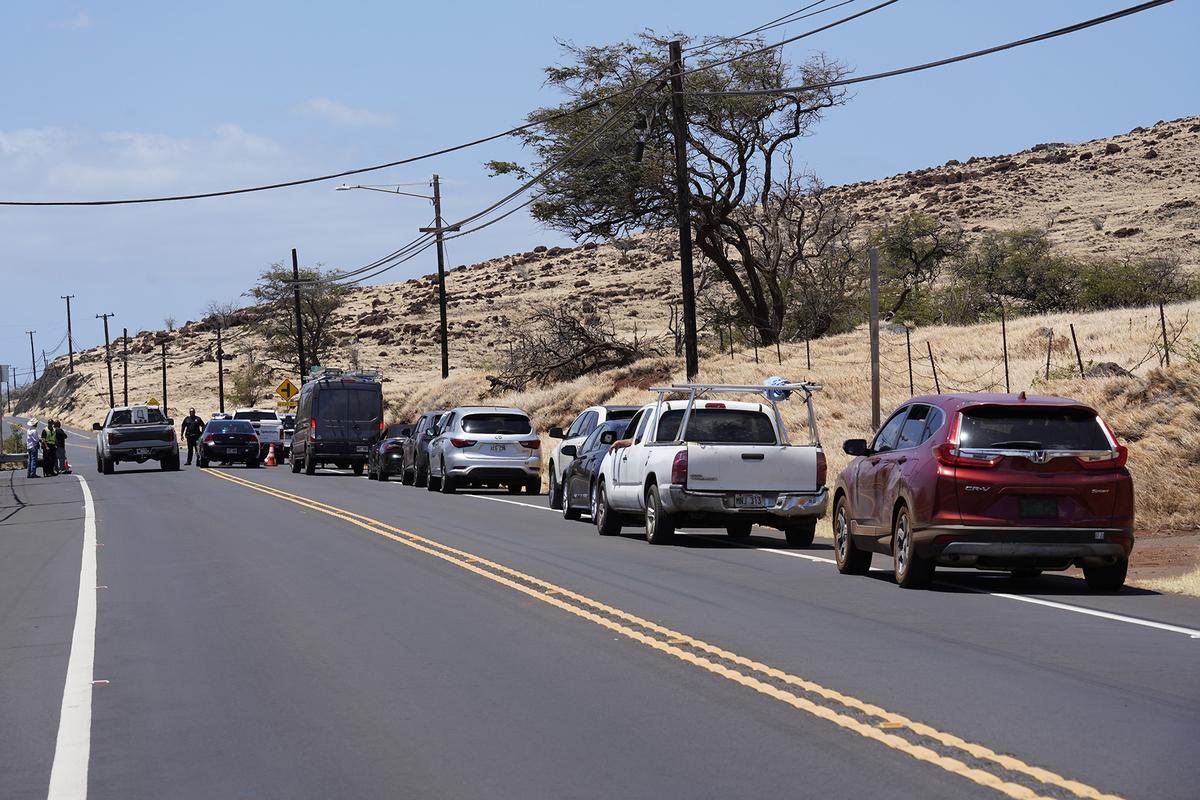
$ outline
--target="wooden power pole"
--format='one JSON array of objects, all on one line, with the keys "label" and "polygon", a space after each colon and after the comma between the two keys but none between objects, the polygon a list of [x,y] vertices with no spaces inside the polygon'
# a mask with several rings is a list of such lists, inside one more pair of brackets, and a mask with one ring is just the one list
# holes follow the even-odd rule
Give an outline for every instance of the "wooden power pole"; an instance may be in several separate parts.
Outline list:
[{"label": "wooden power pole", "polygon": [[103,319],[105,342],[105,352],[107,372],[110,409],[115,407],[115,397],[113,385],[113,380],[111,364],[111,350],[108,323],[109,318],[116,315],[111,313],[97,314],[95,317]]},{"label": "wooden power pole", "polygon": [[682,69],[682,50],[680,41],[671,41],[669,45],[670,75],[676,181],[677,221],[678,231],[685,347],[686,374],[690,381],[698,372],[698,353],[693,266],[693,254],[690,215],[690,191],[688,181],[687,147],[688,127],[684,104]]}]

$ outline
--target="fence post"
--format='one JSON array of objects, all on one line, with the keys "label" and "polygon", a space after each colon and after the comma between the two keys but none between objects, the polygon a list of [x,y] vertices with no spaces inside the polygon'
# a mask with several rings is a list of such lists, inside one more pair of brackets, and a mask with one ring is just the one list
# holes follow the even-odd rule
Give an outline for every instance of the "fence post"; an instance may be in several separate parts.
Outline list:
[{"label": "fence post", "polygon": [[912,357],[910,335],[910,328],[905,324],[906,350],[908,366],[908,373],[910,388],[910,396],[915,396],[915,387],[913,377]]},{"label": "fence post", "polygon": [[811,360],[810,339],[806,337],[805,341],[806,351],[806,366],[808,371],[811,371]]},{"label": "fence post", "polygon": [[1169,344],[1165,319],[1165,313],[1162,301],[1159,301],[1160,320],[1162,332],[1164,358],[1166,367],[1170,367],[1170,359]]},{"label": "fence post", "polygon": [[1073,323],[1071,323],[1070,328],[1072,339],[1077,357],[1078,366],[1081,378],[1085,377],[1081,356]]},{"label": "fence post", "polygon": [[1007,346],[1006,325],[1006,316],[1003,306],[1001,306],[1002,338],[1002,342],[1005,380],[1006,394],[1011,392],[1009,372],[1009,359]]},{"label": "fence post", "polygon": [[782,365],[781,344],[780,346],[779,336],[777,335],[776,339],[777,361],[779,365]]},{"label": "fence post", "polygon": [[1045,373],[1045,378],[1048,382],[1050,369],[1053,337],[1054,333],[1052,328],[1050,328],[1047,335],[1048,337],[1046,362]]},{"label": "fence post", "polygon": [[927,339],[927,346],[928,354],[935,382],[936,393],[940,395],[940,383],[936,369],[936,365],[930,344]]},{"label": "fence post", "polygon": [[751,337],[754,350],[755,360],[756,364],[760,363],[759,359],[758,344],[758,338],[757,327],[752,323],[750,327]]},{"label": "fence post", "polygon": [[735,359],[734,351],[734,347],[733,328],[731,320],[728,324],[729,340],[729,349],[731,360]]}]

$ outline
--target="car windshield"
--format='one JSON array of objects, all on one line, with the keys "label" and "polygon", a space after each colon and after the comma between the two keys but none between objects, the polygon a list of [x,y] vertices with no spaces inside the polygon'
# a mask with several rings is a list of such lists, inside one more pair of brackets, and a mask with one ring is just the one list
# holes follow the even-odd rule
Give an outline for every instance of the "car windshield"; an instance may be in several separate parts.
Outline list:
[{"label": "car windshield", "polygon": [[1096,416],[1084,410],[1047,407],[982,407],[964,409],[959,434],[959,445],[964,448],[989,448],[1089,450],[1109,450],[1111,446]]},{"label": "car windshield", "polygon": [[130,425],[164,423],[165,419],[160,410],[152,408],[138,408],[117,410],[113,411],[108,424],[111,427]]},{"label": "car windshield", "polygon": [[234,413],[234,419],[240,420],[259,421],[267,420],[274,421],[278,421],[278,416],[275,412],[267,411],[262,411],[250,410],[248,411],[239,411]]},{"label": "car windshield", "polygon": [[607,420],[629,420],[636,414],[639,409],[635,407],[630,408],[614,409],[609,409],[607,412]]},{"label": "car windshield", "polygon": [[511,413],[477,413],[464,416],[462,420],[462,429],[464,433],[481,434],[524,434],[532,432],[531,421],[526,415]]},{"label": "car windshield", "polygon": [[217,420],[209,422],[205,429],[205,434],[254,434],[254,429],[252,425],[249,421],[241,420]]},{"label": "car windshield", "polygon": [[[758,410],[707,408],[693,408],[686,436],[688,442],[705,443],[770,444],[776,443],[774,427],[769,416]],[[673,409],[664,413],[658,427],[656,442],[676,441],[685,409]]]}]

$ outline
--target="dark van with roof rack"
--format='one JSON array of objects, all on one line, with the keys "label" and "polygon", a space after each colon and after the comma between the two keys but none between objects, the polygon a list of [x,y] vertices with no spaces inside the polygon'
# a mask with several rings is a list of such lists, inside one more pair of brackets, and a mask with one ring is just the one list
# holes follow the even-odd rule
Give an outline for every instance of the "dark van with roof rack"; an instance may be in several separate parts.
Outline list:
[{"label": "dark van with roof rack", "polygon": [[343,469],[353,469],[356,475],[362,475],[372,446],[384,429],[382,388],[374,371],[343,372],[335,369],[327,369],[305,382],[299,397],[291,453],[292,472],[299,472],[302,468],[307,475],[313,475],[317,467],[333,465]]}]

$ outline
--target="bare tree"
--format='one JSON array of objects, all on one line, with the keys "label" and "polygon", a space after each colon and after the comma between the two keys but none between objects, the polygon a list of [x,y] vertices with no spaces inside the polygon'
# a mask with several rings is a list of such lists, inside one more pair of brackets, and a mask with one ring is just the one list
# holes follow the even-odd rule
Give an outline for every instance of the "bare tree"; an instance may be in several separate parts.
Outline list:
[{"label": "bare tree", "polygon": [[166,315],[163,319],[163,323],[168,332],[172,332],[175,330],[176,322],[176,318],[172,315]]}]

